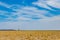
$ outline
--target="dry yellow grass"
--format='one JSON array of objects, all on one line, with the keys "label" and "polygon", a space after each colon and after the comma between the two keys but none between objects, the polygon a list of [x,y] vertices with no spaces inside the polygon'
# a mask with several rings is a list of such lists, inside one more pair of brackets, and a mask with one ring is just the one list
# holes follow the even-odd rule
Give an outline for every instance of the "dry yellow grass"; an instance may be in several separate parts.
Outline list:
[{"label": "dry yellow grass", "polygon": [[0,40],[60,40],[60,31],[43,31],[39,30],[41,31],[0,31]]}]

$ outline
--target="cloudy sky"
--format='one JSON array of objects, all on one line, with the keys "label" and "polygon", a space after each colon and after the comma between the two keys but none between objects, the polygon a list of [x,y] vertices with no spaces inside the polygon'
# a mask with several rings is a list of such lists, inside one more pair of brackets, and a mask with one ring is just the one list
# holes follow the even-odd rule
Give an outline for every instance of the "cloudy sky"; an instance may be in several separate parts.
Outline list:
[{"label": "cloudy sky", "polygon": [[0,29],[14,29],[19,30],[17,29],[24,30],[60,30],[60,0],[0,0]]}]

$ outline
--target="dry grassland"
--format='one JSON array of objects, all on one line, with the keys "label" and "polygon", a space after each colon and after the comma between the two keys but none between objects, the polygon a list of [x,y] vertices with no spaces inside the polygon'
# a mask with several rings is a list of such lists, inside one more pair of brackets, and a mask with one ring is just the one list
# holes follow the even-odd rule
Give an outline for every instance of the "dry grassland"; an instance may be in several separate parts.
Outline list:
[{"label": "dry grassland", "polygon": [[20,31],[0,31],[0,40],[60,40],[60,31],[54,30],[56,31],[40,31],[42,30],[38,31],[26,31],[22,30]]}]

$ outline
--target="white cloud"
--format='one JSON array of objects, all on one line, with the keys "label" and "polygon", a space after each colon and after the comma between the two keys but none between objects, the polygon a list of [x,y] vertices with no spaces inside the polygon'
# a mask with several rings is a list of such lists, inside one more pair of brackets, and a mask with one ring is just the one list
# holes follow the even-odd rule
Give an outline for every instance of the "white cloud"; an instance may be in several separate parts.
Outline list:
[{"label": "white cloud", "polygon": [[20,8],[20,5],[16,4],[10,4],[12,5],[2,2],[0,2],[0,5],[13,10],[16,11]]},{"label": "white cloud", "polygon": [[[45,20],[32,21],[23,21],[11,22],[3,22],[1,23],[0,21],[0,27],[1,25],[0,29],[7,29],[5,28],[10,29],[14,29],[19,30],[17,29],[24,30],[59,30],[60,28],[60,16],[55,16],[55,17]],[[50,21],[49,22],[49,20],[50,20]]]},{"label": "white cloud", "polygon": [[[20,18],[25,19],[23,18],[27,19],[25,18],[30,19],[32,18],[32,17],[36,15],[37,17],[42,18],[49,18],[47,16],[43,16],[48,13],[50,14],[48,11],[44,10],[40,10],[35,7],[31,7],[27,6],[29,7],[23,7],[25,6],[20,7],[20,5],[7,5],[6,3],[0,2],[1,5],[11,9],[14,11],[17,11],[15,12],[11,12],[12,14],[10,17],[10,18],[7,19],[12,19],[12,17],[11,16],[17,15],[18,16],[17,20],[18,20],[22,19]],[[28,15],[22,16],[21,14],[24,13]],[[51,14],[51,16],[52,16],[52,15]],[[27,18],[27,17],[28,17],[29,18]]]},{"label": "white cloud", "polygon": [[52,9],[51,8],[47,6],[46,1],[40,0],[39,0],[36,2],[31,3],[34,5],[38,5],[36,6],[42,7],[47,9],[54,10]]},{"label": "white cloud", "polygon": [[38,5],[37,6],[45,8],[51,10],[55,10],[47,6],[47,4],[51,6],[56,8],[60,8],[60,1],[58,0],[39,0],[36,2],[31,3],[34,5]]},{"label": "white cloud", "polygon": [[[14,14],[10,15],[8,14],[11,13],[6,11],[0,10],[0,20],[3,19],[1,20],[6,19],[3,21],[8,20],[16,20],[11,16],[16,16]],[[8,17],[6,18],[2,17],[4,16]]]},{"label": "white cloud", "polygon": [[60,16],[54,16],[56,17],[45,19],[47,20],[43,19],[36,21],[24,22],[22,22],[20,26],[22,28],[20,29],[27,30],[59,30],[60,28]]},{"label": "white cloud", "polygon": [[[26,29],[31,30],[35,30],[33,29],[38,30],[43,29],[41,30],[45,29],[47,30],[48,29],[60,29],[60,14],[59,16],[55,16],[51,15],[52,16],[54,17],[48,17],[44,15],[48,13],[49,13],[50,16],[50,14],[48,11],[44,10],[40,10],[35,7],[31,7],[27,6],[29,7],[24,7],[20,8],[19,6],[17,7],[15,8],[17,9],[14,8],[15,6],[12,5],[11,7],[5,6],[6,7],[10,8],[15,11],[17,12],[10,12],[13,14],[7,19],[10,20],[14,20],[11,16],[17,15],[18,17],[15,19],[18,21],[14,22],[13,21],[5,22],[0,22],[0,27],[1,25],[0,29],[18,29],[18,28],[22,30],[28,30]],[[43,19],[36,20],[32,20],[33,15],[34,16],[37,16],[38,17]],[[4,13],[4,11],[0,11],[2,13]],[[24,13],[27,15],[22,15]],[[44,7],[47,8],[47,6]],[[49,7],[48,9],[50,9]],[[5,5],[5,4],[4,3],[4,5]],[[45,5],[45,4],[44,3],[44,5]],[[43,6],[43,5],[42,4],[42,6]],[[24,20],[25,20],[25,21],[24,22]],[[29,21],[28,22],[28,20],[29,20]]]},{"label": "white cloud", "polygon": [[56,16],[54,16],[50,18],[42,19],[40,21],[50,22],[51,21],[60,20],[60,15]]},{"label": "white cloud", "polygon": [[1,2],[0,1],[0,5],[6,7],[6,8],[10,8],[11,5]]},{"label": "white cloud", "polygon": [[[48,17],[44,15],[48,13],[50,14],[48,11],[44,10],[40,10],[34,7],[24,7],[16,11],[16,15],[17,15],[21,18],[22,17],[26,18],[24,17],[29,18],[33,18],[31,17],[36,16],[40,18],[48,18]],[[22,14],[26,14],[27,15],[22,15]],[[50,16],[52,16],[51,14]],[[17,19],[19,19],[18,17]]]},{"label": "white cloud", "polygon": [[[18,21],[23,20],[32,20],[33,17],[42,18],[43,19],[48,18],[50,18],[44,15],[49,13],[50,16],[54,16],[52,15],[47,11],[45,10],[40,10],[35,7],[28,7],[30,6],[24,7],[23,5],[20,9],[20,5],[11,5],[10,9],[14,10],[12,11],[17,11],[15,12],[10,12],[13,14],[9,16],[10,17],[6,19],[9,20],[13,20],[12,16],[13,16],[17,15],[18,17],[17,16],[16,20],[20,20]],[[24,13],[27,15],[22,15]],[[4,5],[6,5],[5,3]],[[15,19],[14,19],[14,20],[15,20]]]},{"label": "white cloud", "polygon": [[4,14],[9,12],[1,10],[0,10],[0,15],[4,15]]},{"label": "white cloud", "polygon": [[28,21],[33,19],[30,18],[22,17],[18,17],[17,20],[20,21]]},{"label": "white cloud", "polygon": [[[50,14],[48,11],[44,10],[40,10],[34,7],[22,7],[21,10],[18,6],[15,10],[14,8],[15,6],[12,8],[10,9],[12,9],[17,12],[10,12],[13,14],[9,17],[11,18],[7,18],[10,19],[12,18],[10,17],[15,15],[19,16],[15,19],[18,20],[19,20],[19,21],[23,19],[23,20],[27,20],[25,19],[30,20],[28,19],[32,20],[32,17],[35,16],[36,18],[36,16],[40,18],[49,18],[47,16],[43,16],[48,13]],[[24,12],[26,15],[23,15]],[[19,8],[19,9],[18,10],[18,8]]]},{"label": "white cloud", "polygon": [[60,8],[60,0],[47,0],[46,2],[47,4],[56,8]]}]

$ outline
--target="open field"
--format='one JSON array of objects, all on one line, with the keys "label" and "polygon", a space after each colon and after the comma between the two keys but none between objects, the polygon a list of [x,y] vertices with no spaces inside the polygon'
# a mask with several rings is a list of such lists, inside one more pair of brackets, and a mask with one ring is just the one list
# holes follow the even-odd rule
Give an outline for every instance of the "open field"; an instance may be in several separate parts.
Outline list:
[{"label": "open field", "polygon": [[45,30],[44,32],[44,30],[36,31],[37,30],[33,31],[32,30],[28,31],[24,30],[26,31],[23,30],[19,31],[14,30],[16,31],[11,31],[13,30],[9,31],[0,31],[0,40],[60,40],[60,31],[58,30],[52,31],[54,30],[48,31]]}]

